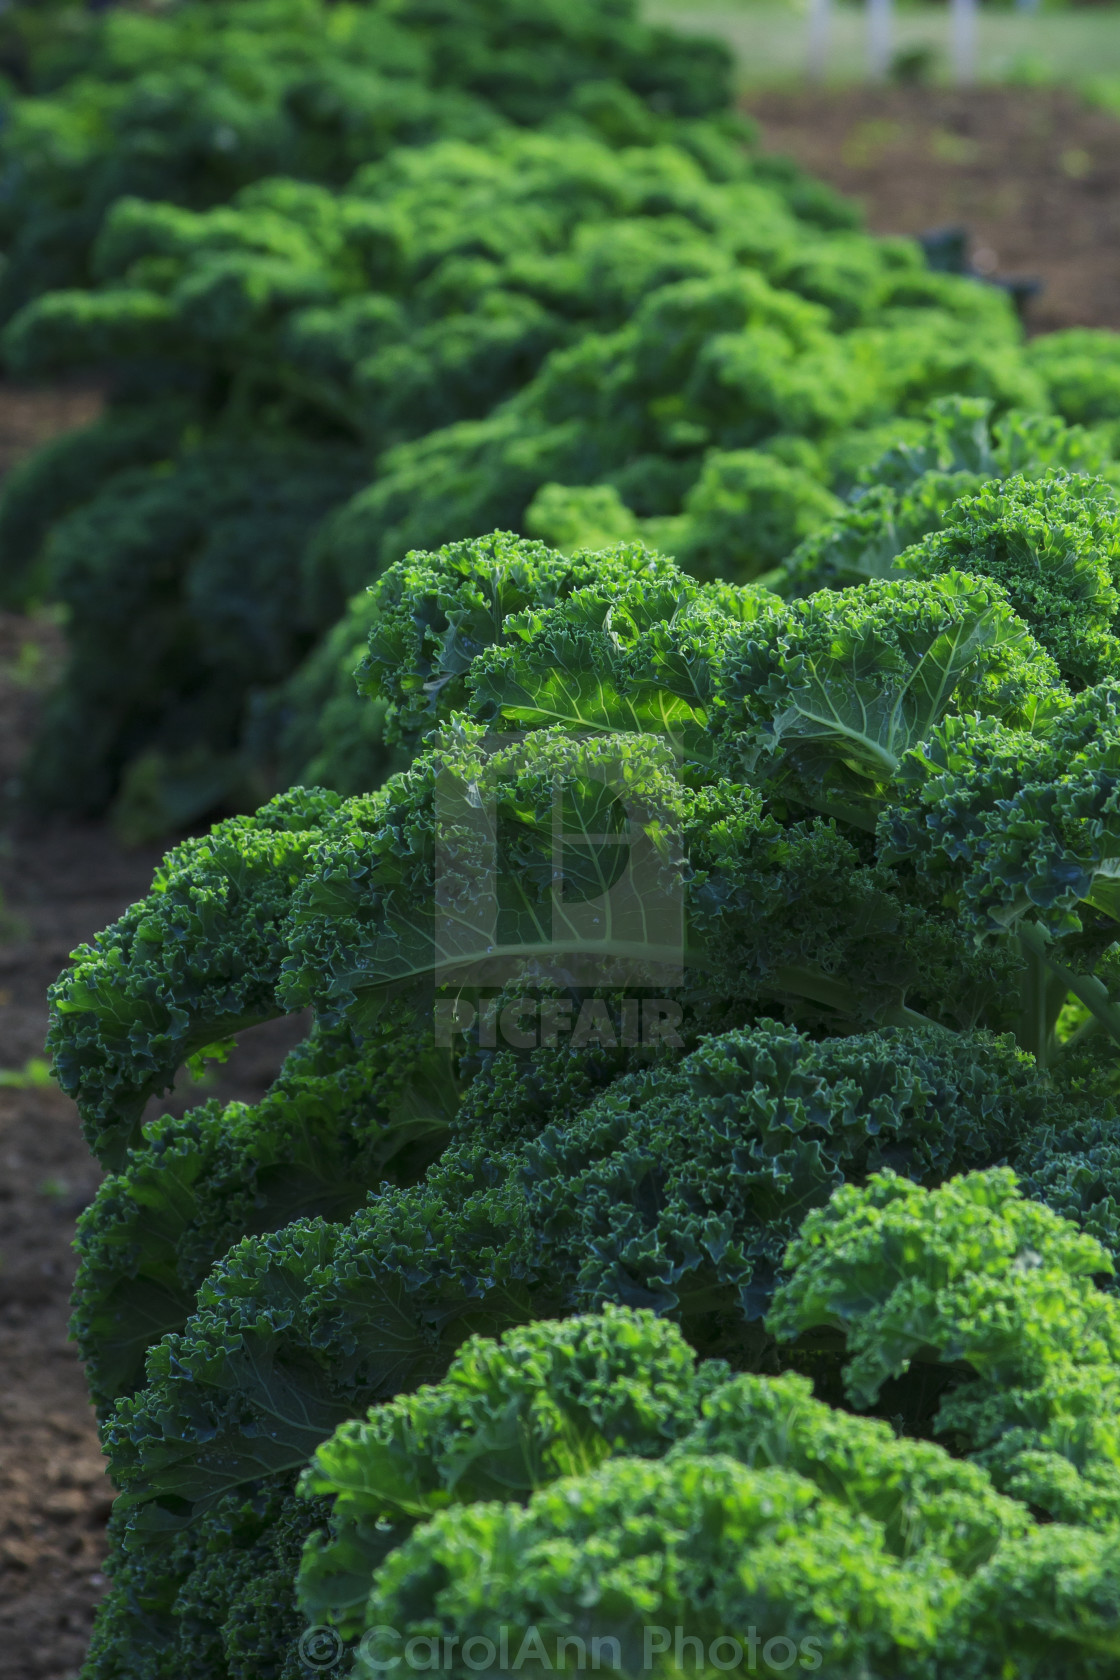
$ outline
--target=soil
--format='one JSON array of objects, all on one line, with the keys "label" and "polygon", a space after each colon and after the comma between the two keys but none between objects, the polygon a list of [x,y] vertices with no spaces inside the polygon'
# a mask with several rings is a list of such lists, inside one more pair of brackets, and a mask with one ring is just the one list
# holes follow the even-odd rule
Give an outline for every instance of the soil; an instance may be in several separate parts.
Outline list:
[{"label": "soil", "polygon": [[67,431],[89,423],[100,413],[103,403],[103,393],[94,385],[77,384],[51,389],[35,389],[4,383],[0,403],[0,475],[4,474],[41,444]]},{"label": "soil", "polygon": [[[103,826],[32,828],[0,811],[0,1071],[0,1167],[0,1680],[71,1680],[80,1667],[96,1603],[104,1588],[105,1524],[111,1501],[79,1364],[65,1335],[75,1219],[96,1190],[98,1172],[85,1147],[73,1107],[36,1067],[46,1026],[45,992],[76,944],[91,937],[146,891],[159,850],[126,851]],[[1120,124],[1061,93],[999,89],[963,93],[916,88],[755,94],[749,104],[768,142],[864,202],[873,229],[911,234],[954,222],[968,225],[981,267],[1043,277],[1047,290],[1032,307],[1031,326],[1039,330],[1080,323],[1120,328]],[[33,729],[38,704],[64,649],[55,623],[0,614],[0,790],[10,781]],[[90,389],[36,392],[0,386],[0,474],[47,437],[91,418],[100,400]],[[304,1022],[283,1022],[249,1035],[225,1067],[210,1074],[205,1094],[253,1100],[261,1095]],[[179,1090],[169,1105],[181,1110],[203,1093]],[[21,1085],[11,1083],[11,1070],[26,1070]]]},{"label": "soil", "polygon": [[863,203],[869,226],[876,232],[914,235],[955,224],[968,228],[976,268],[1004,277],[1038,277],[1044,289],[1028,306],[1026,321],[1032,333],[1079,325],[1120,328],[1120,120],[1087,106],[1069,90],[991,86],[970,90],[898,85],[754,92],[746,101],[768,148],[790,154],[807,169]]}]

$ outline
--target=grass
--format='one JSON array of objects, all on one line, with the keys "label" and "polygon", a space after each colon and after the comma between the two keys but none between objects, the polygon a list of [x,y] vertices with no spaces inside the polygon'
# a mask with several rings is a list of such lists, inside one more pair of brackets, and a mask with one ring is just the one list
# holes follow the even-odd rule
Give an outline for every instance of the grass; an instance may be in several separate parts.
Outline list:
[{"label": "grass", "polygon": [[[1034,14],[981,7],[978,30],[977,75],[983,81],[1074,82],[1120,111],[1120,6],[1093,6]],[[723,37],[734,49],[746,84],[800,80],[806,68],[807,0],[675,0],[643,0],[646,19],[687,31]],[[948,80],[950,63],[949,6],[909,5],[895,8],[892,43],[897,51],[931,48],[934,79]],[[867,74],[866,23],[863,6],[833,2],[827,79],[838,82],[861,81]]]},{"label": "grass", "polygon": [[53,1077],[48,1062],[40,1058],[32,1058],[25,1063],[21,1070],[0,1068],[0,1089],[30,1090],[46,1088],[53,1083]]}]

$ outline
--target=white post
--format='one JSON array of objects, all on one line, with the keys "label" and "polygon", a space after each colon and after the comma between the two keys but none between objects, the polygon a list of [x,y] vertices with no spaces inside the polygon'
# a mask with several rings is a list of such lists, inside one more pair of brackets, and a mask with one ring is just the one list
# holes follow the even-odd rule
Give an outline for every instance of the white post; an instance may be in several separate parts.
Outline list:
[{"label": "white post", "polygon": [[955,81],[960,84],[971,84],[976,76],[977,40],[977,0],[951,0],[951,54]]},{"label": "white post", "polygon": [[808,19],[807,58],[807,74],[811,81],[822,81],[827,73],[831,42],[831,0],[810,0]]},{"label": "white post", "polygon": [[891,55],[891,0],[867,0],[867,38],[869,71],[873,80],[884,80],[889,71]]}]

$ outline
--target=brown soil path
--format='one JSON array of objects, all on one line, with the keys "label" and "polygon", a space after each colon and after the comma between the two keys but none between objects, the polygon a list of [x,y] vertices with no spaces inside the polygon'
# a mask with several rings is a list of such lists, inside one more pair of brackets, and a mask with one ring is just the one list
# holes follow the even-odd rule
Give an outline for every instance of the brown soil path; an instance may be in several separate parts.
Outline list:
[{"label": "brown soil path", "polygon": [[1120,327],[1120,119],[1086,106],[1070,91],[996,86],[967,90],[893,86],[758,92],[746,100],[769,148],[791,154],[807,169],[864,203],[871,228],[877,232],[914,234],[953,223],[969,227],[980,266],[1007,275],[1035,275],[1044,281],[1044,292],[1030,307],[1027,324],[1036,332],[1074,325]]}]

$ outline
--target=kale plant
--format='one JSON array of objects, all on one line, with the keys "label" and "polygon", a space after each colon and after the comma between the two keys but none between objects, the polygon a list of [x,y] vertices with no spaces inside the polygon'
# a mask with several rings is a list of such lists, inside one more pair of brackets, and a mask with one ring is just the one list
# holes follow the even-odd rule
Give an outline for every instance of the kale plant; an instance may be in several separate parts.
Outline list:
[{"label": "kale plant", "polygon": [[[105,202],[85,283],[34,297],[7,326],[7,362],[25,377],[93,370],[112,387],[108,413],[87,431],[49,446],[13,477],[0,504],[0,593],[12,604],[46,596],[67,606],[72,658],[23,780],[40,805],[114,811],[124,833],[142,839],[221,808],[249,808],[321,755],[296,756],[321,692],[347,651],[340,620],[353,593],[408,552],[499,527],[534,532],[565,550],[632,537],[675,555],[695,576],[745,580],[771,571],[844,512],[839,498],[887,447],[914,437],[927,402],[954,391],[1030,417],[1016,422],[1026,466],[1050,450],[1079,472],[1109,459],[1108,428],[1055,444],[1051,397],[1001,293],[927,270],[916,245],[861,234],[847,213],[751,149],[731,116],[661,116],[605,82],[584,82],[567,118],[393,146],[344,181],[251,175],[202,208],[122,191]],[[360,791],[366,771],[322,763],[339,791]],[[105,663],[119,635],[136,636],[136,657]],[[933,521],[952,495],[920,496]],[[363,753],[370,731],[364,718],[353,743]],[[257,556],[248,575],[228,554]],[[313,668],[282,692],[307,657]]]},{"label": "kale plant", "polygon": [[[294,792],[172,853],[150,898],[79,954],[54,991],[54,1064],[110,1174],[82,1223],[75,1317],[117,1486],[114,1576],[87,1671],[91,1680],[196,1666],[203,1675],[298,1674],[297,1574],[307,1613],[368,1654],[367,1629],[487,1640],[500,1622],[619,1644],[621,1668],[639,1672],[642,1625],[687,1627],[703,1642],[795,1627],[844,1674],[1106,1676],[1115,1660],[1117,1116],[1116,692],[1071,668],[1056,623],[998,556],[1043,492],[1104,530],[1106,489],[1063,474],[1012,478],[960,503],[977,570],[940,563],[789,601],[757,585],[699,581],[638,544],[567,555],[501,533],[400,562],[375,589],[359,683],[388,747],[409,762],[373,793]],[[179,1067],[259,1020],[311,1005],[318,1022],[260,1105],[147,1117]],[[1071,564],[1046,573],[1050,594],[1080,611],[1084,571]],[[747,1549],[758,1580],[719,1563]]]}]

